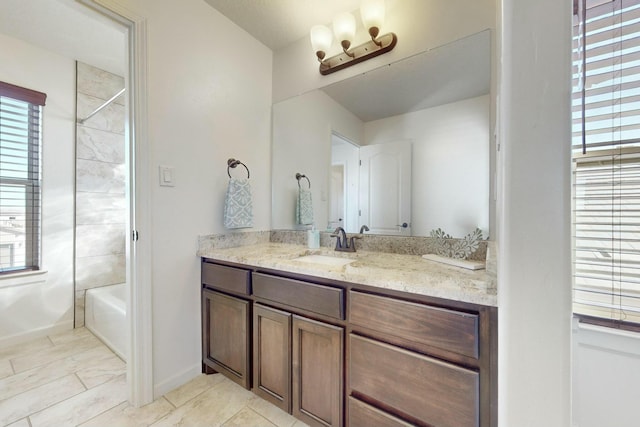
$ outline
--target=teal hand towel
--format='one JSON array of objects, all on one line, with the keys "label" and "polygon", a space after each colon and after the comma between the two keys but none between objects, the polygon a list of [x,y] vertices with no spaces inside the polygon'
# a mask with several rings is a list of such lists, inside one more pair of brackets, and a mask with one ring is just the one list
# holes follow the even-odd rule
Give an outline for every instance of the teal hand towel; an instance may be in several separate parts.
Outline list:
[{"label": "teal hand towel", "polygon": [[224,227],[230,229],[245,228],[249,228],[253,226],[252,202],[251,187],[248,179],[241,179],[231,178],[226,193],[224,211]]},{"label": "teal hand towel", "polygon": [[296,206],[296,220],[297,224],[304,225],[309,225],[313,224],[313,213],[312,194],[310,190],[306,189],[299,189],[299,191]]}]

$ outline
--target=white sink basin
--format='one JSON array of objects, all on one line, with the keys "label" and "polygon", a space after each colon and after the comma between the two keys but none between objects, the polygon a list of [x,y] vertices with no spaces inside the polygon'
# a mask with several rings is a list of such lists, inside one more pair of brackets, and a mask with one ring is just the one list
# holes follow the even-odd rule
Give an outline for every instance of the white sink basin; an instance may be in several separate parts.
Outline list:
[{"label": "white sink basin", "polygon": [[344,266],[351,263],[355,261],[355,259],[346,258],[342,257],[336,257],[324,255],[308,255],[293,259],[296,261],[326,266],[337,267]]}]

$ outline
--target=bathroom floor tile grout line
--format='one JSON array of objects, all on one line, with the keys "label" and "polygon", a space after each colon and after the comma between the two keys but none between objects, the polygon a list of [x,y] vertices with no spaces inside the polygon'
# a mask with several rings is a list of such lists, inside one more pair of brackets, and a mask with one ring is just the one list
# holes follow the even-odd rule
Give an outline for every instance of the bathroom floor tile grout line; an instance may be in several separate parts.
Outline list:
[{"label": "bathroom floor tile grout line", "polygon": [[[9,388],[0,403],[0,424],[13,423],[35,427],[66,418],[66,425],[90,426],[115,425],[131,425],[164,426],[171,423],[173,413],[186,423],[200,418],[224,420],[215,424],[222,426],[236,423],[240,420],[254,424],[269,424],[277,427],[306,426],[293,417],[268,403],[263,401],[258,409],[254,401],[259,398],[219,374],[202,375],[156,399],[144,408],[133,408],[126,401],[126,388],[121,381],[127,376],[122,367],[125,363],[89,331],[83,327],[30,341],[9,350],[2,359],[9,362],[11,373],[0,379],[0,383]],[[232,412],[224,407],[212,410],[208,404],[199,404],[206,398],[205,393],[222,394],[225,399],[232,399],[235,403]],[[76,382],[74,389],[60,390],[53,383],[67,377],[67,384]],[[99,401],[104,401],[101,407],[92,408],[100,413],[92,413],[91,405]],[[9,405],[25,405],[22,409],[5,405],[8,399],[13,399]],[[46,359],[46,351],[55,351],[52,359]],[[39,387],[44,387],[49,392],[33,392]],[[63,399],[58,401],[56,395],[64,393]],[[33,354],[42,354],[44,358],[36,358]],[[122,400],[113,392],[122,393]],[[34,395],[41,401],[34,404]],[[22,416],[18,419],[12,418],[12,414]],[[45,358],[45,363],[37,364]]]}]

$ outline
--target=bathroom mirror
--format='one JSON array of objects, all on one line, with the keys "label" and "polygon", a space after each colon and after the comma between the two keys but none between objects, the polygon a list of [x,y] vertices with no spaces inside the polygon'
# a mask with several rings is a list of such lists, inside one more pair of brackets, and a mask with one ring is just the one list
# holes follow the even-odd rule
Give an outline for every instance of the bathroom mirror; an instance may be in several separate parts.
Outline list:
[{"label": "bathroom mirror", "polygon": [[[491,33],[487,30],[333,84],[277,103],[273,105],[272,152],[272,228],[277,229],[299,229],[308,227],[296,223],[296,200],[299,189],[296,173],[305,174],[310,180],[313,205],[314,225],[322,231],[342,226],[349,232],[357,232],[363,224],[369,225],[370,233],[406,236],[427,236],[432,229],[441,228],[455,237],[462,237],[479,227],[486,238],[489,234],[490,174],[490,117]],[[306,181],[299,184],[308,187]]]}]

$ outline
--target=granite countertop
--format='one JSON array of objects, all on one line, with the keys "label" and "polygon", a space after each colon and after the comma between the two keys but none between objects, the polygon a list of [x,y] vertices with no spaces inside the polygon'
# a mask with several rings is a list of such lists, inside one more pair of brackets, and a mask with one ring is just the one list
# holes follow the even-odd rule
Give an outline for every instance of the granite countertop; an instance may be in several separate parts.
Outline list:
[{"label": "granite countertop", "polygon": [[[421,256],[367,251],[358,251],[354,253],[336,252],[329,248],[310,249],[302,245],[279,243],[260,243],[228,248],[201,248],[196,254],[200,257],[277,270],[401,291],[417,294],[497,307],[496,278],[494,264],[488,261],[486,270],[469,270],[424,259]],[[341,258],[349,258],[355,261],[345,265],[318,264],[295,259],[307,255],[324,255]]]}]

